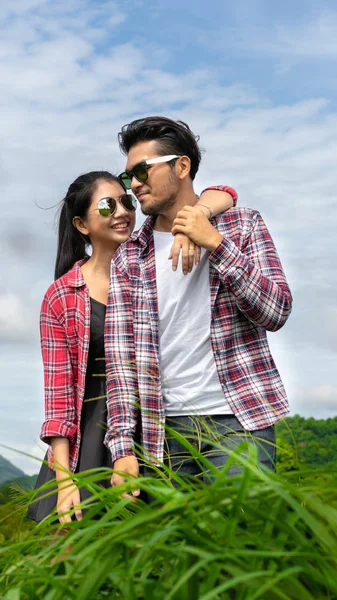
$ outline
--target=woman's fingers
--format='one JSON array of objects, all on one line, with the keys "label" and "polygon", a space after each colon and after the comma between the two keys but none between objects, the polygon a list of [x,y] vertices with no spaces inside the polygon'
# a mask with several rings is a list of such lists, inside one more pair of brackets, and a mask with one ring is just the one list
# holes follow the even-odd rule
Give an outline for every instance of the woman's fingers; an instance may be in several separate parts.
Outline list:
[{"label": "woman's fingers", "polygon": [[70,512],[74,509],[75,518],[79,521],[82,520],[82,511],[79,506],[81,501],[79,489],[74,484],[70,488],[68,487],[59,490],[58,494],[57,511],[59,515],[59,522],[63,524],[68,523],[72,521]]},{"label": "woman's fingers", "polygon": [[[69,514],[65,514],[61,516],[59,516],[59,522],[62,524],[70,523],[71,522],[71,518]],[[62,512],[64,511],[59,511]]]},{"label": "woman's fingers", "polygon": [[174,241],[173,241],[168,259],[173,261],[172,262],[172,271],[176,271],[178,266],[179,258],[181,247],[179,240],[179,238],[175,237],[174,236]]},{"label": "woman's fingers", "polygon": [[80,521],[81,519],[82,521],[82,510],[80,508],[76,508],[75,511],[75,516],[76,520]]},{"label": "woman's fingers", "polygon": [[171,248],[170,253],[168,258],[172,260],[172,267],[173,271],[177,271],[179,260],[180,255],[181,257],[182,270],[185,275],[191,271],[195,262],[196,266],[200,261],[200,249],[197,250],[197,248],[193,241],[190,240],[187,236],[182,233],[178,233],[175,237]]},{"label": "woman's fingers", "polygon": [[189,239],[188,250],[188,272],[191,272],[194,265],[195,257],[195,251],[196,247],[194,243],[190,240]]},{"label": "woman's fingers", "polygon": [[197,245],[195,247],[195,263],[197,267],[200,263],[201,255],[201,247]]}]

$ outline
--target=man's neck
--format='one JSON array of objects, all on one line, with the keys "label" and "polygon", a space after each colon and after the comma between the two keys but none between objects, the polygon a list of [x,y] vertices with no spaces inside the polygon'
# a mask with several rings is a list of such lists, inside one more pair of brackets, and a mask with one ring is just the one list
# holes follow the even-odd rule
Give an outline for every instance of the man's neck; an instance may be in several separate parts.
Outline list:
[{"label": "man's neck", "polygon": [[157,216],[154,226],[155,231],[167,232],[171,232],[173,222],[175,218],[177,213],[186,205],[194,206],[198,200],[198,199],[192,187],[191,190],[185,191],[178,195],[174,204],[163,213]]}]

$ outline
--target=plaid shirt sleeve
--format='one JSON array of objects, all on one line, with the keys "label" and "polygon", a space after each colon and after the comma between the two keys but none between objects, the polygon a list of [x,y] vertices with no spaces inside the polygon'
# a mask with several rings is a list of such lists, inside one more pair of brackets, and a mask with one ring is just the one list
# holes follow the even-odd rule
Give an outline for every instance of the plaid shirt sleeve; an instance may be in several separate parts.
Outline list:
[{"label": "plaid shirt sleeve", "polygon": [[113,461],[128,455],[134,455],[134,439],[136,430],[139,398],[137,372],[135,358],[131,288],[131,282],[127,271],[117,266],[112,261],[111,276],[105,324],[105,348],[107,387],[107,432],[105,438],[105,444],[110,449]]},{"label": "plaid shirt sleeve", "polygon": [[[292,298],[280,260],[269,232],[262,218],[258,212],[254,211],[250,226],[246,230],[242,251],[233,241],[225,237],[218,247],[210,255],[210,261],[221,277],[229,286],[236,300],[237,306],[246,317],[257,326],[269,331],[276,331],[284,325],[291,311],[292,305]],[[219,228],[221,233],[221,224]]]},{"label": "plaid shirt sleeve", "polygon": [[42,304],[40,318],[41,345],[44,368],[45,410],[45,420],[42,426],[40,437],[44,442],[49,443],[51,437],[65,437],[74,440],[77,432],[77,427],[75,423],[74,388],[72,369],[66,337],[65,330],[50,305],[49,299],[45,296]]}]

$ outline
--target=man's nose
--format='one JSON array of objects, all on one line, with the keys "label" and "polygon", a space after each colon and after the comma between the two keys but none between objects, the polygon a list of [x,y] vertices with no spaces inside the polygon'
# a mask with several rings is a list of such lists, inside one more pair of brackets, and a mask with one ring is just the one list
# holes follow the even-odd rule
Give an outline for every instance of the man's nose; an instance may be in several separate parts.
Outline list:
[{"label": "man's nose", "polygon": [[138,180],[135,176],[133,176],[131,182],[131,188],[132,192],[136,195],[138,190],[142,187],[143,183]]}]

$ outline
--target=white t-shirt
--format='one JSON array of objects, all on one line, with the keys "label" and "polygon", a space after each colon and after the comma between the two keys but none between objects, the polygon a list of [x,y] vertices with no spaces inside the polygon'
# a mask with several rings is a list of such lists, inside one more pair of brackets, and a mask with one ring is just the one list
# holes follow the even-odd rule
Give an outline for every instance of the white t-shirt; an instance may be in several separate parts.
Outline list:
[{"label": "white t-shirt", "polygon": [[200,265],[194,268],[190,274],[183,275],[180,264],[176,272],[172,271],[172,265],[168,258],[172,242],[172,233],[154,231],[157,293],[158,297],[161,383],[167,416],[228,414],[232,413],[223,393],[217,373],[210,338],[210,323],[211,317],[208,251],[202,250]]}]

